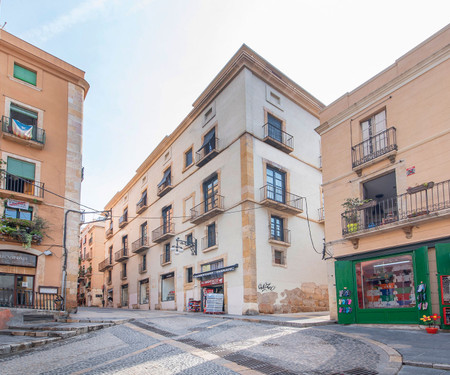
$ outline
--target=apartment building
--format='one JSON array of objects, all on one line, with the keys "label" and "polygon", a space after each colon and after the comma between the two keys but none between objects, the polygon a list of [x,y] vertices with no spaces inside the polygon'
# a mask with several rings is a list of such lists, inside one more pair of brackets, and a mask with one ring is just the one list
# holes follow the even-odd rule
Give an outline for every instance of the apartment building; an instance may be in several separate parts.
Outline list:
[{"label": "apartment building", "polygon": [[83,113],[83,101],[90,85],[84,80],[84,72],[0,29],[0,114],[2,121],[0,144],[1,162],[0,179],[1,217],[0,268],[0,306],[48,309],[54,308],[53,300],[59,295],[65,296],[66,306],[69,310],[76,306],[79,232],[80,215],[70,212],[65,223],[65,211],[79,209],[78,205],[62,197],[78,202],[80,198],[81,172],[81,144]]},{"label": "apartment building", "polygon": [[103,222],[96,222],[86,225],[81,231],[80,243],[79,250],[79,263],[77,300],[79,306],[95,306],[100,307],[104,306],[103,289],[103,273],[98,270],[98,265],[104,258],[104,253],[105,231]]},{"label": "apartment building", "polygon": [[326,265],[322,260],[323,236],[323,222],[319,216],[321,201],[320,137],[313,130],[319,125],[318,114],[324,105],[249,48],[243,45],[193,104],[193,109],[177,128],[158,145],[141,165],[126,186],[112,198],[105,208],[112,211],[112,221],[106,227],[105,260],[98,266],[105,274],[105,287],[109,306],[144,309],[183,310],[245,314],[328,310],[328,291]]},{"label": "apartment building", "polygon": [[450,27],[447,26],[398,59],[390,66],[354,90],[346,94],[325,108],[320,114],[321,124],[317,129],[322,141],[323,187],[327,219],[325,225],[327,249],[335,257],[335,271],[331,276],[331,285],[336,284],[336,290],[330,297],[331,310],[341,323],[398,323],[419,324],[421,316],[436,313],[442,317],[442,327],[450,328],[450,152],[450,64],[449,57]]}]

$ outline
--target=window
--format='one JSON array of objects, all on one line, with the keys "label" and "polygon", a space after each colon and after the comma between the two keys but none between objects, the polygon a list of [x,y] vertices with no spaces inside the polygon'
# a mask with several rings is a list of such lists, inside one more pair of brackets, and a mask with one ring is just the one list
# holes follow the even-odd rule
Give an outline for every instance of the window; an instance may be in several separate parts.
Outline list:
[{"label": "window", "polygon": [[8,206],[5,207],[4,216],[7,218],[16,218],[26,220],[32,220],[32,208],[26,209],[22,209],[7,207]]},{"label": "window", "polygon": [[107,282],[110,283],[112,280],[112,272],[110,269],[108,272]]},{"label": "window", "polygon": [[33,85],[36,86],[36,83],[37,73],[21,66],[15,63],[14,66],[14,71],[13,76],[16,78]]},{"label": "window", "polygon": [[139,280],[139,303],[142,304],[148,304],[149,302],[149,279]]},{"label": "window", "polygon": [[24,108],[17,105],[11,103],[10,108],[10,114],[11,122],[7,125],[8,127],[7,131],[13,134],[19,138],[31,140],[32,139],[36,140],[36,131],[38,117],[38,113]]},{"label": "window", "polygon": [[163,234],[170,233],[171,231],[172,218],[173,210],[171,205],[167,206],[162,209],[163,231]]},{"label": "window", "polygon": [[170,244],[171,243],[168,243],[164,245],[163,258],[163,263],[169,263],[171,261]]},{"label": "window", "polygon": [[128,285],[122,285],[121,288],[121,306],[126,307],[124,306],[128,306]]},{"label": "window", "polygon": [[216,141],[215,128],[214,128],[206,134],[204,138],[203,143],[201,147],[198,151],[199,152],[203,151],[203,155],[206,155],[216,148]]},{"label": "window", "polygon": [[147,205],[147,190],[146,190],[142,192],[141,197],[137,204],[139,208]]},{"label": "window", "polygon": [[286,264],[285,259],[285,250],[279,250],[277,249],[273,251],[274,260],[273,261],[275,265],[284,265]]},{"label": "window", "polygon": [[113,246],[110,246],[109,249],[109,256],[110,264],[112,264],[113,254]]},{"label": "window", "polygon": [[169,167],[170,168],[166,169],[163,175],[163,177],[159,184],[157,186],[160,191],[166,187],[171,185],[171,168]]},{"label": "window", "polygon": [[204,115],[204,119],[203,126],[207,124],[216,114],[215,103],[212,103],[211,107],[210,107],[205,111]]},{"label": "window", "polygon": [[386,114],[385,109],[365,121],[361,122],[361,127],[363,146],[363,152],[364,156],[372,154],[380,151],[387,147],[387,143],[388,141],[386,133],[382,133],[386,130]]},{"label": "window", "polygon": [[215,175],[214,176],[203,183],[203,191],[205,208],[205,212],[209,211],[217,206],[219,202],[217,201],[218,197],[218,177],[219,176]]},{"label": "window", "polygon": [[217,244],[216,239],[216,227],[215,223],[213,223],[207,226],[207,246],[208,248],[216,245]]},{"label": "window", "polygon": [[124,263],[122,265],[122,279],[128,278],[127,277],[127,265],[128,264]]},{"label": "window", "polygon": [[146,255],[145,253],[142,257],[142,270],[145,271],[147,270],[147,260]]},{"label": "window", "polygon": [[128,208],[125,208],[123,212],[123,222],[127,222],[128,220]]},{"label": "window", "polygon": [[285,241],[284,230],[284,223],[283,219],[277,216],[271,216],[270,223],[270,239],[276,240],[279,241]]},{"label": "window", "polygon": [[414,270],[412,256],[408,254],[380,259],[360,262],[355,264],[356,277],[357,283],[357,292],[358,304],[360,309],[392,308],[411,308],[416,306],[416,301],[414,279]]},{"label": "window", "polygon": [[35,164],[10,157],[7,158],[7,167],[6,190],[13,191],[30,195],[34,194],[35,167]]},{"label": "window", "polygon": [[128,235],[126,235],[122,237],[122,246],[124,254],[125,255],[127,254],[128,244]]},{"label": "window", "polygon": [[191,147],[189,150],[185,152],[185,169],[193,163],[193,151]]},{"label": "window", "polygon": [[267,166],[266,176],[267,182],[267,198],[278,202],[285,203],[285,173],[271,166]]},{"label": "window", "polygon": [[140,235],[142,239],[142,241],[145,241],[147,237],[147,222],[143,222],[145,223],[141,224],[140,229]]},{"label": "window", "polygon": [[282,142],[282,121],[279,119],[268,113],[267,115],[268,119],[268,136],[273,139],[279,142]]},{"label": "window", "polygon": [[185,240],[188,245],[194,244],[193,243],[193,235],[194,234],[190,233],[186,235]]},{"label": "window", "polygon": [[161,275],[161,301],[163,302],[170,301],[174,301],[175,297],[174,274],[172,271],[172,273]]},{"label": "window", "polygon": [[187,269],[186,267],[186,283],[192,283],[193,281],[193,269],[192,267],[188,267]]}]

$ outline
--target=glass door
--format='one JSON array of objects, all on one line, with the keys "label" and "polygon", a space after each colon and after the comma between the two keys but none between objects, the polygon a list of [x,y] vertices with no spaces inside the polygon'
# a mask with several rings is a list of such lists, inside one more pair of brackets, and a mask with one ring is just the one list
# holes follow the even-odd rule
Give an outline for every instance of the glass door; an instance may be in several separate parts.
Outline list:
[{"label": "glass door", "polygon": [[267,198],[281,203],[285,203],[285,173],[271,167],[267,167]]},{"label": "glass door", "polygon": [[33,304],[34,276],[16,275],[16,302],[17,306],[32,306]]},{"label": "glass door", "polygon": [[14,288],[15,276],[10,274],[0,274],[0,307],[11,307],[13,306],[14,296]]}]

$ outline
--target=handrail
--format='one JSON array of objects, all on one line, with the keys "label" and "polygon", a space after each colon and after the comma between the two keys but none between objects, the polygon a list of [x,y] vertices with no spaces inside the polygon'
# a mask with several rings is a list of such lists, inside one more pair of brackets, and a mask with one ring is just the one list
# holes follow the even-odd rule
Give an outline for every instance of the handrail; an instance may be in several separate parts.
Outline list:
[{"label": "handrail", "polygon": [[292,149],[293,147],[293,136],[290,134],[269,123],[267,123],[263,125],[264,134],[264,138],[270,138]]}]

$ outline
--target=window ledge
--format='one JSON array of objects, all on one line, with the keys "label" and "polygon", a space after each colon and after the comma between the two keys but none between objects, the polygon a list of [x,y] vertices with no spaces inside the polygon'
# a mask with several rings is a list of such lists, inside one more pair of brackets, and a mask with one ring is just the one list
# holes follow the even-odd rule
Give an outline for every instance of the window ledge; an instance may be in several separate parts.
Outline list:
[{"label": "window ledge", "polygon": [[188,166],[183,168],[182,173],[186,172],[188,170],[194,166],[196,164],[193,162]]},{"label": "window ledge", "polygon": [[214,245],[214,246],[209,247],[202,250],[203,253],[209,252],[214,250],[218,249],[218,245]]},{"label": "window ledge", "polygon": [[12,134],[4,132],[2,132],[3,139],[4,138],[14,142],[24,145],[25,145],[38,149],[43,149],[44,147],[44,143],[42,143],[29,139],[23,139],[16,136]]},{"label": "window ledge", "polygon": [[161,266],[164,266],[169,265],[173,262],[169,261],[167,262],[161,263]]},{"label": "window ledge", "polygon": [[8,74],[8,78],[13,81],[17,83],[22,84],[25,86],[40,92],[42,91],[42,88],[36,86],[28,83],[24,81],[9,75]]},{"label": "window ledge", "polygon": [[278,240],[270,239],[269,238],[269,243],[285,247],[290,247],[291,245],[290,243]]},{"label": "window ledge", "polygon": [[283,268],[287,269],[285,268],[287,268],[287,264],[280,264],[273,262],[272,261],[272,266]]}]

